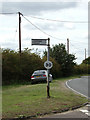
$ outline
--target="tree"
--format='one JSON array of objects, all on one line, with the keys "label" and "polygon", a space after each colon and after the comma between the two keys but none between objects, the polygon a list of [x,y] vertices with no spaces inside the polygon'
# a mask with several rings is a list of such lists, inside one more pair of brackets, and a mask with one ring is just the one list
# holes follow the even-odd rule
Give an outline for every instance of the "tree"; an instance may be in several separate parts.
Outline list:
[{"label": "tree", "polygon": [[82,70],[85,72],[82,73],[86,74],[90,74],[90,57],[86,58],[85,60],[81,61],[83,62],[79,65],[82,66]]},{"label": "tree", "polygon": [[[72,54],[68,54],[65,48],[65,45],[63,44],[57,44],[59,45],[55,45],[51,48],[50,49],[50,56],[53,58],[60,64],[63,75],[64,76],[68,76],[72,74],[75,63],[74,60],[76,59],[74,55]],[[44,51],[44,55],[46,56],[46,51]]]},{"label": "tree", "polygon": [[82,63],[89,64],[90,64],[90,57],[86,58],[86,59],[82,61]]}]

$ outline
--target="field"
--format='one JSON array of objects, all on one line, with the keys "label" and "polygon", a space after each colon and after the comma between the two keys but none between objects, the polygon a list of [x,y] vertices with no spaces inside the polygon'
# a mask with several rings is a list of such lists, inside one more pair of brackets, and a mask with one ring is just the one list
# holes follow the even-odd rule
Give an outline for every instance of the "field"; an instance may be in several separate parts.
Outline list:
[{"label": "field", "polygon": [[37,117],[46,113],[48,114],[52,114],[53,112],[58,111],[58,112],[68,108],[71,109],[72,107],[80,105],[88,101],[87,100],[87,99],[81,96],[74,93],[65,86],[66,79],[67,80],[74,78],[75,77],[69,77],[67,78],[62,78],[55,80],[54,79],[52,83],[50,83],[50,96],[51,96],[48,100],[47,96],[46,87],[47,86],[46,83],[30,85],[17,85],[7,86],[3,86],[2,93],[2,114],[3,118],[12,118],[21,117],[25,116],[25,117],[29,116],[33,116]]}]

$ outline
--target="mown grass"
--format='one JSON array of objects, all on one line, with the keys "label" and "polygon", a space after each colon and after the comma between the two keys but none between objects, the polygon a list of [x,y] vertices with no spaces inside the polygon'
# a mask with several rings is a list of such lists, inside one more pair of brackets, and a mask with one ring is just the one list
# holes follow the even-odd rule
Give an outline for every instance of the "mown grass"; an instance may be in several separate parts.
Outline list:
[{"label": "mown grass", "polygon": [[62,78],[55,80],[54,79],[52,83],[50,83],[50,99],[47,99],[46,85],[45,83],[32,85],[25,85],[7,86],[3,86],[2,97],[2,114],[3,118],[10,118],[19,117],[21,115],[27,116],[36,115],[40,113],[49,113],[53,111],[62,110],[60,109],[71,107],[77,105],[83,104],[83,103],[87,102],[87,99],[81,96],[74,93],[70,90],[67,88],[66,88],[64,84],[66,80],[73,78],[76,78],[74,77],[69,77],[67,78]]}]

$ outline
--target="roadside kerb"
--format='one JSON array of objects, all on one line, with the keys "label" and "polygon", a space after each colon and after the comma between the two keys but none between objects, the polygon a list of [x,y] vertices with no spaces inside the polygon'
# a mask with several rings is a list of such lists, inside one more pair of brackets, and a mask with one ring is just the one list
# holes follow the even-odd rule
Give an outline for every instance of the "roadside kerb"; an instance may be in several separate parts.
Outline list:
[{"label": "roadside kerb", "polygon": [[[6,118],[8,119],[4,118],[1,120],[26,120],[30,119],[28,120],[32,119],[30,120],[37,118],[37,116],[42,116],[47,115],[49,115],[53,113],[53,114],[66,112],[72,110],[79,109],[77,108],[83,107],[88,104],[88,102],[77,106],[72,106],[74,107],[67,108],[60,110],[49,112],[43,113],[39,113],[35,115],[29,116],[24,116],[13,118]],[[39,117],[38,118],[37,120],[39,119]],[[40,119],[41,119],[42,118],[40,118]]]}]

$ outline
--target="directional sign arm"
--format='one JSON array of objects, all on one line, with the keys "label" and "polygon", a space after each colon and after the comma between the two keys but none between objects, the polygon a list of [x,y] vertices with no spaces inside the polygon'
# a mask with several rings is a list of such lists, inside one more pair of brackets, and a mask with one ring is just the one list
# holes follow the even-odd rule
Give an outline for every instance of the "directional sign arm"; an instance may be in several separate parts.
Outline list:
[{"label": "directional sign arm", "polygon": [[32,39],[32,45],[47,45],[47,39]]}]

